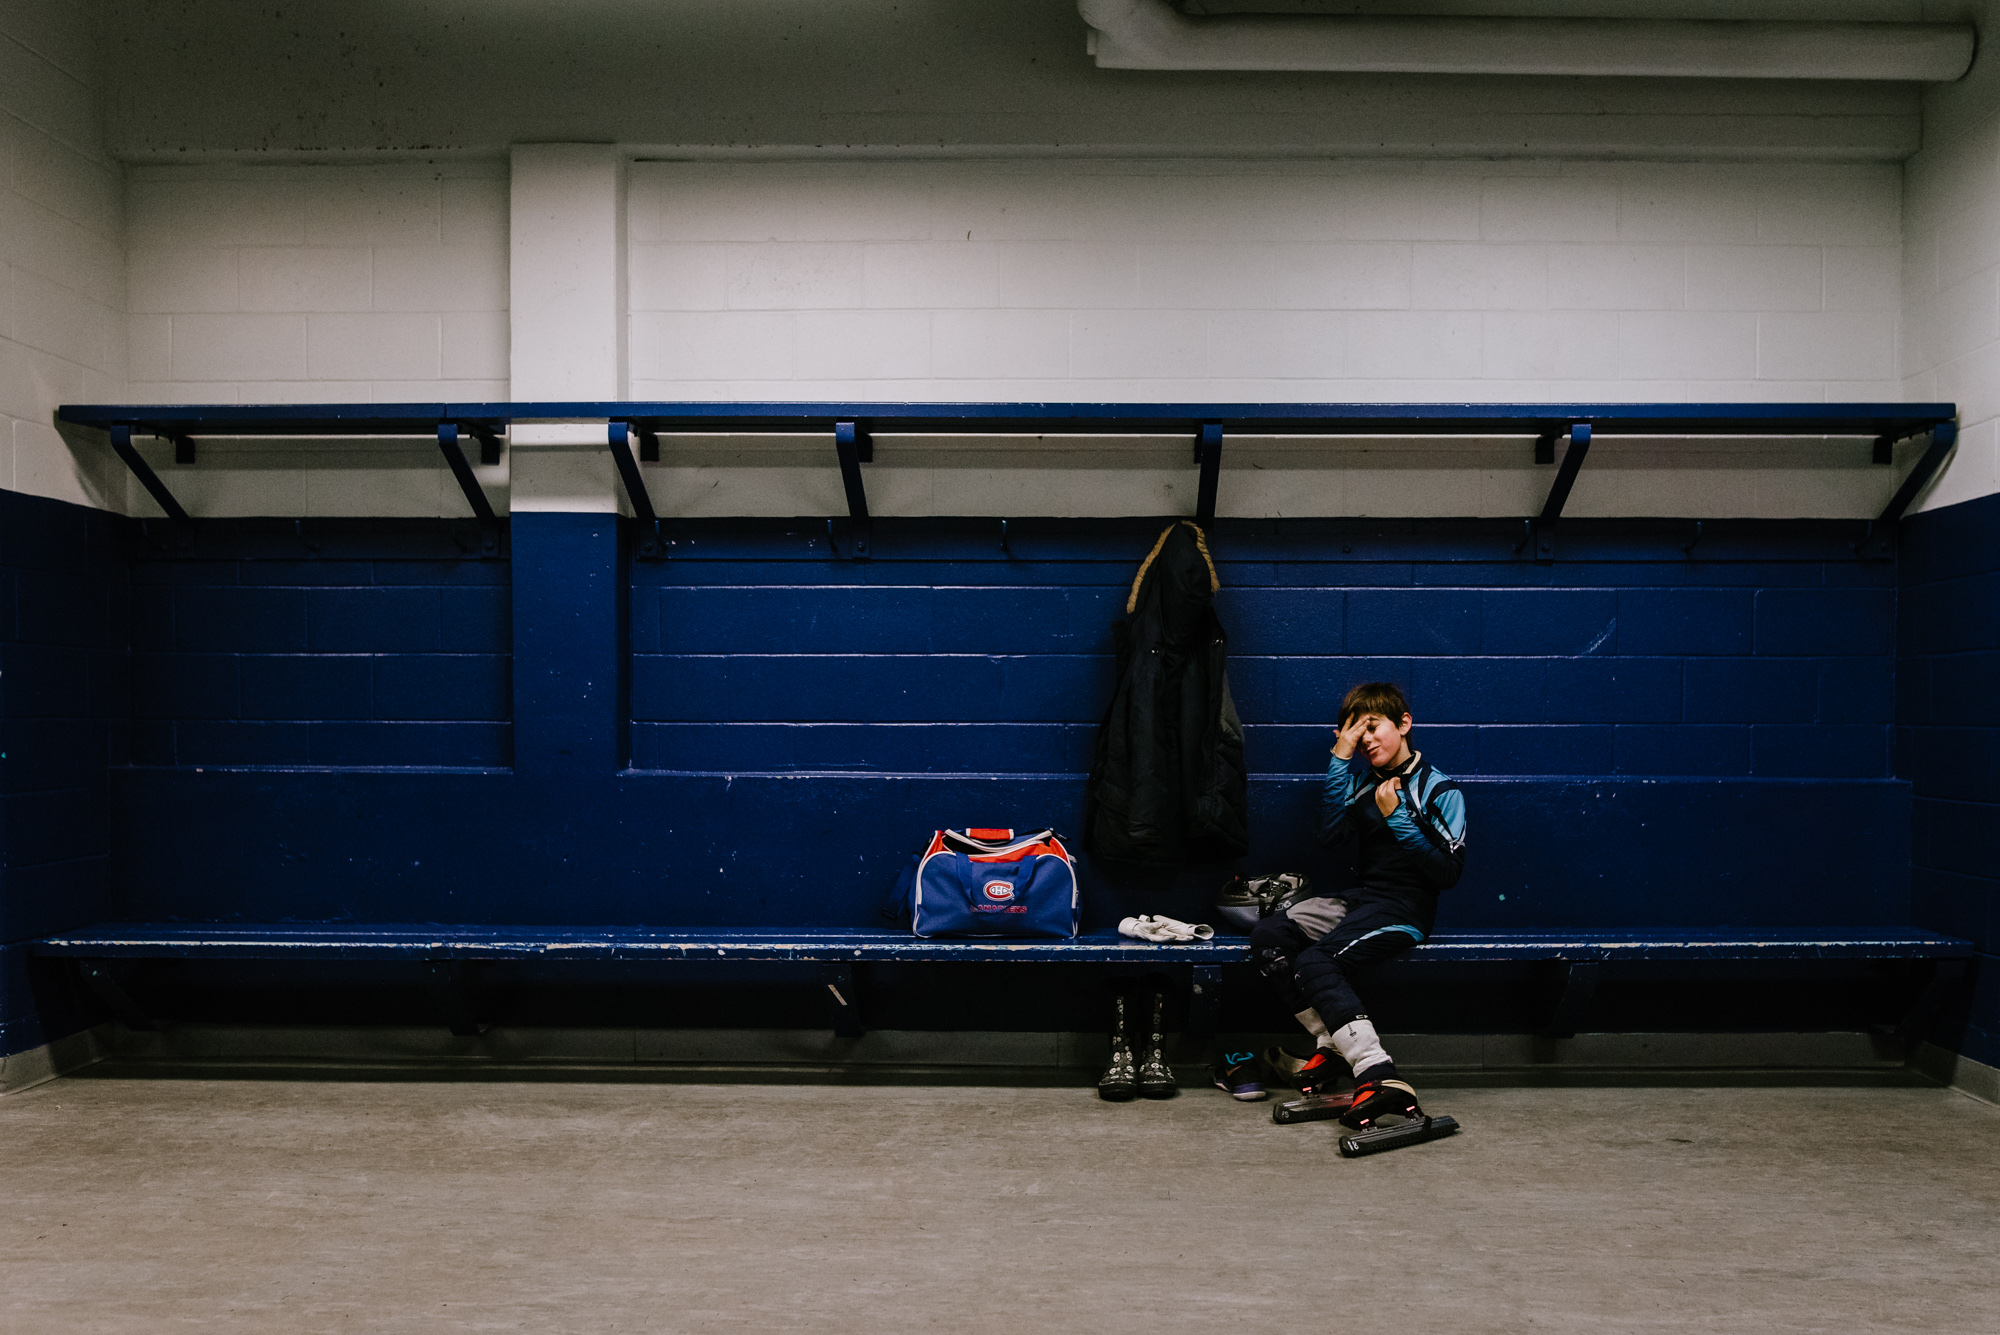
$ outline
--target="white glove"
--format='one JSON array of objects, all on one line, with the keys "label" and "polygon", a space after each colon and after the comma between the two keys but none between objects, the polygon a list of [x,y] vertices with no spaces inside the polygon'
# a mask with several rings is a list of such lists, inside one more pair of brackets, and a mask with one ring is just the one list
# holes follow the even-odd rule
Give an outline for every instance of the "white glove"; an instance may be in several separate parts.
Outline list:
[{"label": "white glove", "polygon": [[1214,935],[1214,928],[1205,924],[1191,924],[1160,915],[1143,915],[1123,919],[1119,925],[1119,932],[1125,936],[1154,943],[1181,943],[1210,940]]}]

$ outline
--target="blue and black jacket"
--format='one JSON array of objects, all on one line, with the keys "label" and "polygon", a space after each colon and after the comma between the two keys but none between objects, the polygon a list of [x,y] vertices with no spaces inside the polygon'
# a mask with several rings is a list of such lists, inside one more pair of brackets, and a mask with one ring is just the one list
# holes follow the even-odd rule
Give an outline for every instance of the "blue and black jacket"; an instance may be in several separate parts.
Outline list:
[{"label": "blue and black jacket", "polygon": [[[1433,928],[1438,893],[1456,884],[1464,865],[1465,805],[1459,785],[1414,754],[1400,770],[1386,771],[1333,757],[1326,777],[1319,840],[1323,846],[1336,847],[1358,840],[1357,887],[1347,893],[1357,905],[1392,903],[1406,910],[1406,920],[1428,936]],[[1385,818],[1374,801],[1378,785],[1393,777],[1403,780],[1396,807]]]}]

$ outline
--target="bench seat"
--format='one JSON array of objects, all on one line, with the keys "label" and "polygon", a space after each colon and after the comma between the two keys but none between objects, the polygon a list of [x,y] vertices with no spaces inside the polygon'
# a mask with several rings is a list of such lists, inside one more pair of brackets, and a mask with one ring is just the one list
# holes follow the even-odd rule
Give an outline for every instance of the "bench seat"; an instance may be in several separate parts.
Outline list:
[{"label": "bench seat", "polygon": [[[519,959],[853,962],[990,960],[1107,963],[1228,963],[1244,958],[1246,937],[1221,935],[1209,943],[1151,944],[1099,930],[1070,939],[1029,940],[916,938],[905,932],[866,928],[818,928],[788,933],[721,929],[583,928],[318,924],[113,923],[46,938],[32,944],[33,954],[77,958],[282,959],[286,958]],[[1408,952],[1410,961],[1535,961],[1899,959],[1965,959],[1973,954],[1972,942],[1912,928],[1884,928],[1601,931],[1439,934]]]},{"label": "bench seat", "polygon": [[35,954],[81,958],[533,960],[772,962],[831,963],[992,960],[1142,963],[1171,959],[1180,962],[1223,963],[1243,956],[1245,937],[1222,938],[1212,943],[1169,946],[1136,941],[1111,932],[1088,933],[1073,939],[923,939],[887,929],[819,928],[790,932],[720,929],[580,928],[387,925],[143,923],[104,925],[39,941],[31,948]]},{"label": "bench seat", "polygon": [[[836,1031],[861,1032],[861,986],[854,966],[880,962],[1059,962],[1190,969],[1189,1031],[1212,1033],[1223,965],[1245,960],[1247,937],[1222,935],[1206,943],[1153,944],[1098,930],[1070,939],[924,939],[889,929],[823,928],[786,932],[716,929],[680,930],[628,927],[550,927],[169,922],[103,924],[33,942],[32,954],[78,960],[82,976],[117,1017],[134,1027],[151,1028],[151,1021],[102,962],[122,960],[408,960],[428,965],[453,1032],[479,1032],[465,970],[482,962],[509,960],[768,962],[819,965],[838,1004]],[[1563,1038],[1577,1031],[1605,964],[1633,961],[1916,961],[1928,966],[1928,981],[1897,1033],[1912,1042],[1974,952],[1971,941],[1907,927],[1441,933],[1399,957],[1398,965],[1432,962],[1544,962],[1556,969],[1559,985],[1546,1033]]]}]

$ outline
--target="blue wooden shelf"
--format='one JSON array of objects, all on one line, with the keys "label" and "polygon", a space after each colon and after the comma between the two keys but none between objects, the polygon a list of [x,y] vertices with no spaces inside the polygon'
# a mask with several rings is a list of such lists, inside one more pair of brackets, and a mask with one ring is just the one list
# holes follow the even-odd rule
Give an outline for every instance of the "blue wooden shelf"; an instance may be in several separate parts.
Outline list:
[{"label": "blue wooden shelf", "polygon": [[328,434],[432,434],[440,423],[496,428],[520,422],[590,420],[621,421],[658,431],[743,431],[832,433],[841,421],[879,430],[926,434],[1155,432],[1192,435],[1205,425],[1219,425],[1230,434],[1566,434],[1574,424],[1588,423],[1596,434],[1681,436],[1755,434],[1915,437],[1957,417],[1955,404],[1894,402],[1481,404],[1475,403],[1046,403],[541,401],[537,402],[248,405],[64,405],[58,420],[99,429],[119,425],[162,436]]},{"label": "blue wooden shelf", "polygon": [[[196,436],[433,435],[476,517],[492,525],[496,518],[459,445],[461,431],[479,437],[487,464],[499,462],[498,432],[520,422],[600,420],[634,513],[650,528],[658,523],[637,464],[658,457],[659,434],[732,432],[832,434],[852,520],[864,527],[869,517],[860,465],[873,460],[871,432],[883,431],[922,434],[1186,434],[1194,440],[1193,462],[1200,467],[1196,513],[1203,524],[1213,519],[1224,438],[1245,435],[1515,435],[1536,437],[1536,462],[1554,464],[1557,436],[1570,440],[1539,518],[1545,530],[1555,525],[1595,436],[1615,434],[1662,437],[1746,435],[1871,437],[1876,464],[1890,463],[1895,441],[1928,434],[1931,442],[1877,522],[1894,522],[1941,464],[1957,435],[1954,403],[1582,403],[1530,404],[1424,403],[1115,403],[731,402],[589,401],[540,402],[253,405],[64,405],[56,416],[71,425],[107,430],[116,452],[171,518],[190,516],[131,443],[135,432],[174,440],[177,461],[193,462]],[[856,554],[866,555],[866,528],[855,533]]]}]

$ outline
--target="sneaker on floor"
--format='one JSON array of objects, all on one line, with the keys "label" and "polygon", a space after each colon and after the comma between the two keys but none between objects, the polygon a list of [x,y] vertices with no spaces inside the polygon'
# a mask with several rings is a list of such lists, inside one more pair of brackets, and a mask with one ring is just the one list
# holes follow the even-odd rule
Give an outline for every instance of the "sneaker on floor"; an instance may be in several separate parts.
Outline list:
[{"label": "sneaker on floor", "polygon": [[1213,1083],[1239,1101],[1259,1101],[1269,1096],[1264,1084],[1262,1069],[1254,1053],[1245,1051],[1224,1054],[1212,1072]]}]

